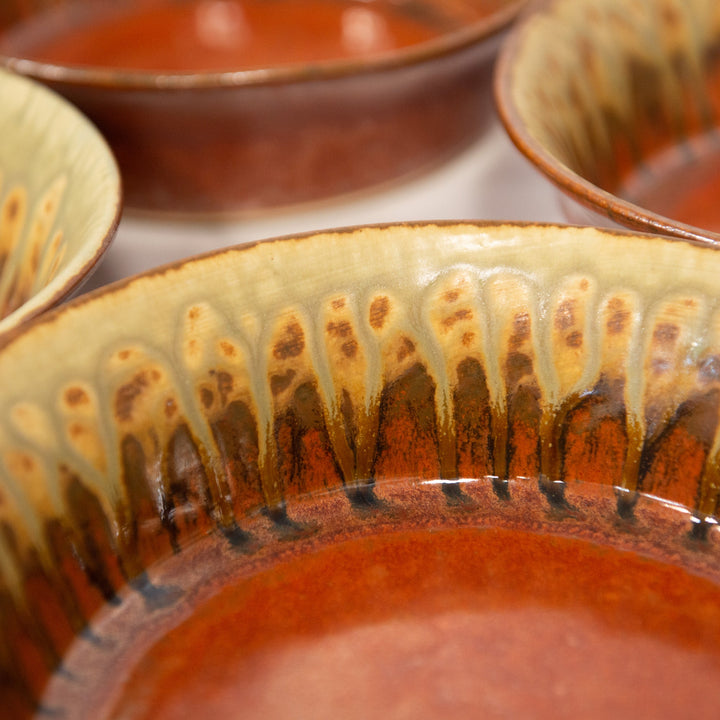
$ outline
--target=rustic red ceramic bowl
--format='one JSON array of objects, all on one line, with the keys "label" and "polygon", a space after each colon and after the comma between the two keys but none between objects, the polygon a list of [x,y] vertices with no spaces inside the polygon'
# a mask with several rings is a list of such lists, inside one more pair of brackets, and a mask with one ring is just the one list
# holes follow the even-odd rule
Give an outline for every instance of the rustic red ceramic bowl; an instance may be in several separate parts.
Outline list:
[{"label": "rustic red ceramic bowl", "polygon": [[713,242],[720,240],[720,172],[720,15],[717,3],[698,0],[549,0],[537,3],[508,40],[496,69],[496,100],[507,131],[521,152],[562,190],[562,204],[568,220],[591,224],[618,224],[636,229]]},{"label": "rustic red ceramic bowl", "polygon": [[654,237],[557,226],[448,224],[358,228],[217,252],[116,284],[44,316],[2,343],[0,403],[0,697],[5,717],[140,718],[232,717],[255,718],[561,717],[610,718],[712,716],[720,699],[720,549],[717,529],[720,411],[720,250]]},{"label": "rustic red ceramic bowl", "polygon": [[77,110],[59,96],[31,80],[0,70],[0,335],[62,300],[80,285],[97,264],[112,240],[120,214],[121,192],[119,173],[110,149],[98,132]]},{"label": "rustic red ceramic bowl", "polygon": [[276,0],[271,4],[258,0],[127,0],[120,2],[101,0],[5,0],[0,11],[0,62],[18,72],[44,81],[75,103],[105,132],[122,169],[128,209],[177,215],[218,216],[318,200],[396,181],[424,170],[450,156],[479,135],[492,111],[488,79],[500,35],[526,0],[459,0],[449,3],[432,0]]}]

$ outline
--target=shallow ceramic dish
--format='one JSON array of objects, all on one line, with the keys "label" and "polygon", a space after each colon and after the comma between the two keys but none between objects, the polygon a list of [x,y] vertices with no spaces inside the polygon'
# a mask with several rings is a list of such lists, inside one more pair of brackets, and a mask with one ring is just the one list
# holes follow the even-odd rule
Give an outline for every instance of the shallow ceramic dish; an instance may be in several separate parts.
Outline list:
[{"label": "shallow ceramic dish", "polygon": [[0,69],[0,334],[62,300],[79,286],[96,265],[111,242],[120,215],[121,195],[119,174],[110,150],[96,129],[66,101],[35,82]]},{"label": "shallow ceramic dish", "polygon": [[505,126],[518,148],[563,191],[563,206],[568,220],[592,224],[613,223],[643,230],[717,242],[720,237],[720,173],[720,12],[718,3],[701,0],[550,0],[532,5],[533,10],[508,41],[496,69],[496,100]]},{"label": "shallow ceramic dish", "polygon": [[426,0],[383,1],[323,0],[278,0],[271,4],[253,0],[241,4],[236,0],[130,0],[109,3],[102,0],[67,0],[50,4],[41,0],[7,0],[0,11],[0,63],[47,83],[78,105],[101,128],[116,153],[124,178],[128,208],[172,215],[216,216],[300,203],[350,193],[413,175],[448,157],[480,134],[492,109],[488,82],[499,34],[511,21],[525,0],[459,0],[450,4]]},{"label": "shallow ceramic dish", "polygon": [[711,716],[720,698],[720,550],[716,525],[720,447],[720,252],[679,241],[565,227],[453,224],[356,229],[230,249],[129,280],[55,310],[3,343],[0,356],[0,609],[0,695],[7,717],[26,717],[34,711],[76,718],[228,717],[376,717],[683,717],[688,707]]}]

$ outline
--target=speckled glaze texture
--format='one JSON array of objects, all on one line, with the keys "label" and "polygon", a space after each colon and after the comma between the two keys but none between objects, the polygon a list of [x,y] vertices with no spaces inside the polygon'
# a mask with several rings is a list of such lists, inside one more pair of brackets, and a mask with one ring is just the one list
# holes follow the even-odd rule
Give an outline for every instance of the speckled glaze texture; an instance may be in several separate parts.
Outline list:
[{"label": "speckled glaze texture", "polygon": [[0,63],[44,82],[68,98],[95,122],[112,146],[123,174],[126,208],[161,215],[204,217],[235,216],[281,206],[289,206],[351,194],[406,179],[447,159],[482,133],[491,114],[490,74],[500,35],[526,0],[494,1],[489,12],[472,0],[435,7],[418,3],[421,17],[438,17],[451,29],[426,46],[409,47],[385,57],[349,59],[254,70],[231,68],[224,72],[158,73],[107,68],[56,66],[16,56],[2,46],[2,35],[17,23],[47,8],[47,2],[8,0],[0,13]]},{"label": "speckled glaze texture", "polygon": [[61,300],[77,287],[99,260],[113,237],[120,213],[121,194],[119,173],[108,146],[91,124],[65,101],[37,83],[2,70],[0,74],[0,269],[0,332],[4,332]]},{"label": "speckled glaze texture", "polygon": [[[524,531],[561,525],[563,534],[611,536],[615,529],[647,527],[622,542],[664,543],[666,557],[710,573],[717,563],[715,523],[720,489],[720,304],[716,293],[720,253],[684,242],[562,227],[460,224],[357,229],[228,250],[139,277],[44,316],[3,343],[0,360],[0,692],[28,712],[69,644],[104,602],[118,602],[128,585],[152,607],[168,601],[152,576],[155,561],[182,554],[198,537],[213,536],[225,547],[239,549],[247,564],[262,563],[262,546],[281,537],[281,553],[293,553],[292,539],[307,521],[300,498],[328,498],[308,518],[332,537],[366,525],[377,512],[390,527],[404,505],[406,528],[429,514],[448,523],[503,522]],[[668,533],[643,520],[646,494],[682,510]],[[605,500],[581,512],[574,497],[585,486]]]},{"label": "speckled glaze texture", "polygon": [[652,173],[651,158],[676,146],[688,162],[701,155],[703,147],[716,148],[720,121],[720,6],[711,0],[549,0],[534,3],[527,17],[516,28],[504,49],[496,71],[495,93],[502,120],[516,146],[571,199],[562,202],[570,219],[577,222],[611,225],[715,242],[720,238],[713,228],[705,229],[665,216],[667,211],[651,210],[633,202],[618,190],[622,180],[629,172]]}]

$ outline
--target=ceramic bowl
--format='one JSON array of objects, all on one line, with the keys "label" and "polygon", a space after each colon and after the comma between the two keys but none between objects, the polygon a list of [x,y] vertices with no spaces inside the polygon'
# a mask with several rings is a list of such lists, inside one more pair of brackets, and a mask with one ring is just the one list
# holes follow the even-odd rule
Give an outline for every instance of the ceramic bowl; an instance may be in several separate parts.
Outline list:
[{"label": "ceramic bowl", "polygon": [[720,187],[720,176],[716,171],[720,149],[720,14],[717,3],[700,0],[552,0],[536,4],[510,39],[497,66],[496,99],[504,125],[520,151],[562,190],[565,216],[574,223],[611,224],[713,242],[720,238],[720,212],[716,200]]},{"label": "ceramic bowl", "polygon": [[0,69],[0,241],[0,333],[5,332],[65,298],[83,281],[96,265],[111,242],[120,214],[121,192],[118,170],[108,146],[94,127],[67,102],[37,83]]},{"label": "ceramic bowl", "polygon": [[228,717],[240,707],[244,717],[523,717],[682,717],[689,707],[711,716],[720,698],[720,549],[717,528],[720,457],[720,251],[651,236],[558,226],[449,224],[357,228],[230,249],[173,265],[84,296],[36,320],[0,348],[0,694],[8,718],[37,712],[76,718]]},{"label": "ceramic bowl", "polygon": [[118,159],[124,179],[127,208],[158,214],[217,217],[303,203],[346,194],[400,180],[428,169],[478,137],[492,111],[488,77],[501,34],[525,0],[459,0],[450,4],[426,0],[383,1],[329,0],[280,0],[271,6],[257,0],[241,4],[236,0],[129,0],[121,4],[95,0],[64,0],[49,4],[43,0],[7,0],[0,12],[0,63],[51,85],[80,107],[104,131]]}]

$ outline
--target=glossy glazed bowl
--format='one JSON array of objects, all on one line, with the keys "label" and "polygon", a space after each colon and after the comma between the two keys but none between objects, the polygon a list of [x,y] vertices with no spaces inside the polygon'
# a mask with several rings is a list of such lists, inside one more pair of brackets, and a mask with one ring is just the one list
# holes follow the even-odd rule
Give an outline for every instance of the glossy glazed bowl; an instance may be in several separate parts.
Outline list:
[{"label": "glossy glazed bowl", "polygon": [[257,244],[189,260],[87,295],[37,320],[2,346],[0,353],[0,561],[0,695],[12,718],[37,710],[77,718],[226,717],[241,707],[244,717],[474,717],[499,713],[517,717],[682,717],[689,707],[710,715],[720,696],[720,550],[717,531],[720,410],[720,251],[655,237],[556,226],[448,224],[362,228]]},{"label": "glossy glazed bowl", "polygon": [[720,236],[720,213],[716,199],[720,190],[719,160],[720,122],[720,14],[717,3],[691,0],[550,0],[534,4],[524,22],[517,25],[496,67],[495,89],[497,104],[506,129],[519,150],[562,191],[562,206],[568,219],[577,223],[622,226],[716,243]]},{"label": "glossy glazed bowl", "polygon": [[123,173],[127,207],[140,211],[185,216],[219,216],[308,202],[359,191],[402,179],[432,167],[479,136],[492,110],[488,80],[500,33],[510,23],[525,0],[462,0],[450,4],[425,0],[398,2],[339,0],[279,0],[274,4],[228,0],[128,0],[120,3],[97,0],[65,0],[50,6],[41,0],[8,0],[0,11],[0,63],[47,83],[71,100],[96,122],[113,147]]},{"label": "glossy glazed bowl", "polygon": [[119,219],[121,200],[119,173],[109,148],[95,128],[67,102],[37,83],[0,69],[0,247],[0,334],[62,300],[78,287],[98,263],[111,241]]},{"label": "glossy glazed bowl", "polygon": [[720,696],[720,560],[717,529],[720,410],[720,253],[711,248],[647,236],[550,226],[448,224],[365,228],[267,242],[190,260],[86,295],[44,316],[2,343],[0,405],[0,698],[7,718],[23,718],[35,711],[77,718],[227,717],[241,708],[244,717],[474,717],[491,714],[542,717],[682,717],[688,707],[711,716]]}]

